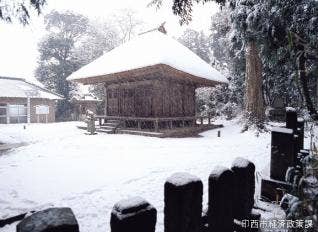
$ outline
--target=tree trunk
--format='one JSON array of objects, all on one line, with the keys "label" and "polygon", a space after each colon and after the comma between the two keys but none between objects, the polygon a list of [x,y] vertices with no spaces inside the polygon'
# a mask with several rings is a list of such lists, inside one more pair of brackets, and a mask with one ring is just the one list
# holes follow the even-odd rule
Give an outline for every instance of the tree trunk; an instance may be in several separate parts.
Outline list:
[{"label": "tree trunk", "polygon": [[246,78],[245,83],[246,81],[245,98],[245,107],[246,115],[248,120],[248,124],[254,124],[262,128],[265,117],[264,103],[262,91],[262,65],[256,45],[255,41],[248,41],[246,48]]},{"label": "tree trunk", "polygon": [[301,87],[303,96],[309,113],[314,120],[318,120],[318,115],[313,103],[313,102],[310,96],[308,85],[308,78],[306,74],[306,60],[303,46],[298,46],[302,48],[300,54],[298,58],[298,63],[297,61],[298,66],[298,70]]}]

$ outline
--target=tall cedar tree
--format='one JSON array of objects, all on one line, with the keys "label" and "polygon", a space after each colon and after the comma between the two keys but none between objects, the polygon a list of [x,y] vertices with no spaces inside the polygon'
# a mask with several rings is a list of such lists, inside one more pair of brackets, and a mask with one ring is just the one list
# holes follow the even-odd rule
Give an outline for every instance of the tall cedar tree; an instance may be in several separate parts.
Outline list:
[{"label": "tall cedar tree", "polygon": [[[272,69],[277,78],[296,79],[299,84],[300,93],[304,99],[304,103],[313,119],[317,119],[317,113],[312,100],[313,96],[311,82],[317,83],[317,62],[318,34],[318,1],[314,0],[283,0],[279,1],[271,0],[197,0],[196,2],[201,2],[214,1],[224,6],[227,2],[230,7],[232,24],[237,41],[243,41],[243,47],[251,46],[250,41],[254,41],[262,54],[262,62],[268,74]],[[191,20],[192,7],[194,1],[190,0],[174,0],[172,9],[175,14],[181,17],[181,23],[185,23]],[[295,42],[295,35],[305,41],[303,52],[300,48],[299,44]],[[299,62],[299,57],[302,52],[304,55],[305,63]],[[163,0],[155,0],[151,3],[160,6]],[[271,91],[270,82],[265,83],[266,91]],[[278,65],[282,69],[276,68]]]}]

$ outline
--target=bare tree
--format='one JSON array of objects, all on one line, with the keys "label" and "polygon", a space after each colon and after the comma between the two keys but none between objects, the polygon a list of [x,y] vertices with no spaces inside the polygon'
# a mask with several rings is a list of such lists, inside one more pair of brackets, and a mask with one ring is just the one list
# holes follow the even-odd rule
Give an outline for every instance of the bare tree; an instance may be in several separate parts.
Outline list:
[{"label": "bare tree", "polygon": [[134,36],[142,29],[144,22],[138,17],[136,12],[131,9],[127,8],[118,11],[112,16],[113,22],[117,29],[120,37],[121,43],[128,41]]}]

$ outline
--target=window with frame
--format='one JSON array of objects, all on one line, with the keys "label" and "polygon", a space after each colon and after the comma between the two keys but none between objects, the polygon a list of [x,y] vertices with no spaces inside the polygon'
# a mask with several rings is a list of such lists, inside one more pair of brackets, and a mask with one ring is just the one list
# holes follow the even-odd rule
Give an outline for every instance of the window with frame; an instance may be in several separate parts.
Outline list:
[{"label": "window with frame", "polygon": [[26,104],[22,105],[8,105],[8,112],[10,123],[26,123],[27,121],[27,108]]}]

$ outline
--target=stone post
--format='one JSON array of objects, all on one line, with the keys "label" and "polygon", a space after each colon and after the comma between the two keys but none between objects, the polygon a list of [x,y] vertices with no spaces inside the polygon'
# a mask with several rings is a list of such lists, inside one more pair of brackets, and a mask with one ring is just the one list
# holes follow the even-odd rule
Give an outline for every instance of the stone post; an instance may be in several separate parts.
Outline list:
[{"label": "stone post", "polygon": [[251,213],[254,204],[255,182],[255,165],[247,159],[242,158],[238,157],[240,158],[236,158],[232,164],[231,170],[233,171],[234,179],[233,189],[234,189],[233,195],[234,201],[234,206],[233,204],[234,212],[234,219],[245,219],[249,217]]},{"label": "stone post", "polygon": [[296,133],[297,127],[297,113],[295,109],[291,107],[286,107],[286,128],[293,129]]},{"label": "stone post", "polygon": [[200,232],[201,224],[202,205],[203,185],[201,180],[197,177],[187,173],[176,173],[166,180],[164,187],[164,200],[165,204],[164,209],[164,232]]},{"label": "stone post", "polygon": [[155,232],[155,228],[157,217],[157,211],[154,207],[141,197],[136,197],[120,201],[114,205],[111,215],[110,226],[111,224],[111,232],[130,232],[134,231],[143,232]]},{"label": "stone post", "polygon": [[271,138],[271,152],[270,175],[271,178],[276,180],[285,181],[285,177],[288,167],[294,166],[295,162],[295,147],[296,143],[292,129],[281,128],[277,127],[272,129]]},{"label": "stone post", "polygon": [[298,140],[299,148],[300,150],[304,148],[304,123],[305,125],[304,120],[303,118],[298,118],[297,121],[297,131],[299,138],[298,136]]},{"label": "stone post", "polygon": [[216,167],[211,173],[209,177],[209,186],[208,195],[209,199],[208,206],[208,232],[215,232],[219,231],[226,232],[233,232],[233,199],[234,195],[233,190],[234,177],[232,171],[224,167]]},{"label": "stone post", "polygon": [[18,232],[42,232],[57,231],[64,232],[62,231],[73,232],[79,232],[79,228],[78,223],[71,209],[69,208],[50,208],[45,210],[37,212],[28,217],[24,219],[17,225],[16,230]]}]

